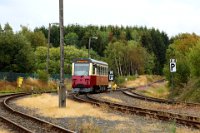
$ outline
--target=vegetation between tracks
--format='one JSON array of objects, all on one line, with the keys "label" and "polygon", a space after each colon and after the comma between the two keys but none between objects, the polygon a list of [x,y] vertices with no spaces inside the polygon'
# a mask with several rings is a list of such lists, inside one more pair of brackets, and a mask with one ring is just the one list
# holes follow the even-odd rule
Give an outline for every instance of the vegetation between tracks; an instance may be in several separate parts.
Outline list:
[{"label": "vegetation between tracks", "polygon": [[[39,109],[37,113],[42,115],[44,116],[56,118],[67,117],[80,117],[85,115],[94,117],[101,118],[108,120],[127,120],[123,117],[115,115],[111,115],[107,113],[105,113],[100,109],[99,109],[92,107],[92,105],[84,103],[79,103],[69,99],[67,99],[67,107],[63,109],[62,108],[58,108],[58,98],[56,95],[44,94],[40,94],[42,95],[37,95],[21,99],[16,101],[16,104],[19,106],[27,107],[27,106],[32,109]],[[83,110],[87,110],[88,111],[83,111]],[[49,104],[50,103],[52,104]]]},{"label": "vegetation between tracks", "polygon": [[191,79],[184,88],[181,89],[183,90],[177,89],[179,91],[185,90],[176,98],[181,101],[194,102],[200,102],[200,96],[199,98],[200,94],[200,78],[196,79]]},{"label": "vegetation between tracks", "polygon": [[[59,118],[68,118],[65,122],[68,127],[72,130],[74,130],[87,133],[95,132],[99,133],[100,132],[108,131],[112,133],[125,131],[126,132],[147,132],[152,131],[163,132],[161,131],[167,132],[171,132],[175,127],[177,132],[178,133],[185,133],[180,131],[191,132],[193,132],[193,130],[185,127],[179,127],[171,122],[163,124],[163,123],[154,119],[149,120],[150,118],[132,116],[128,116],[124,114],[106,113],[108,110],[106,106],[105,107],[103,106],[99,109],[91,105],[86,104],[84,103],[80,103],[68,100],[67,101],[67,108],[63,109],[60,109],[56,106],[58,106],[58,100],[56,95],[48,94],[43,94],[41,95],[37,95],[33,97],[28,97],[21,99],[18,100],[17,103],[18,106],[27,108],[32,109],[28,111],[34,113],[47,117],[56,118],[56,123],[58,123]],[[110,126],[110,121],[114,125]],[[25,103],[21,104],[23,100]],[[41,110],[43,110],[43,113],[41,113]],[[52,122],[55,119],[51,119]],[[194,133],[200,133],[195,131]],[[48,112],[50,114],[47,116]],[[70,111],[66,110],[71,110],[71,113]],[[90,111],[93,110],[92,112]],[[108,129],[110,130],[105,130]]]},{"label": "vegetation between tracks", "polygon": [[[164,77],[157,75],[141,75],[137,77],[135,76],[131,76],[133,77],[129,76],[131,77],[130,79],[128,75],[127,77],[125,76],[120,78],[123,78],[123,82],[119,85],[122,87],[127,87],[129,88],[134,87],[143,86],[156,81],[163,79]],[[126,79],[128,80],[125,80]]]},{"label": "vegetation between tracks", "polygon": [[152,85],[147,88],[142,89],[138,89],[136,90],[137,92],[147,96],[158,98],[164,99],[168,99],[169,97],[169,92],[170,94],[169,89],[169,87],[167,83],[168,82],[164,82],[162,83],[156,83]]}]

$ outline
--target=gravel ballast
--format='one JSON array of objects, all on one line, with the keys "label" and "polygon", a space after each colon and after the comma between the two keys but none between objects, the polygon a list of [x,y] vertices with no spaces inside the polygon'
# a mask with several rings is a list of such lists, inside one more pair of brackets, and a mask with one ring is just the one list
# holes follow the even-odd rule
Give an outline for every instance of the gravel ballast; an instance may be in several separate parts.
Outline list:
[{"label": "gravel ballast", "polygon": [[[183,104],[177,105],[171,105],[163,103],[150,102],[134,98],[126,95],[121,92],[114,92],[110,93],[106,93],[96,94],[92,96],[94,97],[101,100],[106,100],[111,102],[115,102],[121,104],[132,106],[135,106],[143,108],[156,110],[165,111],[169,112],[174,113],[185,115],[189,115],[193,116],[200,117],[200,111],[199,113],[200,107],[200,106],[187,106]],[[118,101],[120,102],[117,102]]]},{"label": "gravel ballast", "polygon": [[9,127],[4,123],[0,121],[0,133],[17,133],[19,132],[15,131]]},{"label": "gravel ballast", "polygon": [[[14,108],[21,111],[26,113],[43,119],[52,123],[57,124],[65,128],[70,128],[68,129],[74,130],[78,132],[85,130],[90,130],[93,132],[101,132],[112,133],[117,132],[124,133],[131,132],[135,133],[140,132],[146,132],[159,133],[164,132],[169,133],[173,130],[176,129],[177,132],[187,131],[188,132],[197,132],[197,130],[188,129],[187,127],[178,126],[173,122],[164,122],[159,120],[151,119],[151,118],[132,115],[130,115],[115,111],[106,109],[102,109],[101,108],[102,112],[107,113],[111,116],[110,121],[109,119],[105,119],[101,117],[96,117],[87,115],[76,117],[75,116],[71,117],[62,117],[58,118],[48,117],[42,115],[38,113],[39,108],[35,109],[30,109],[28,106],[26,107],[20,105],[16,105],[15,102],[11,103]],[[124,118],[125,119],[116,120],[112,120],[113,115],[114,116],[119,116]],[[98,94],[94,96],[99,97],[103,95],[115,95],[110,93],[111,94],[106,93],[108,94]],[[48,94],[53,96],[51,97],[57,97],[57,95],[51,94]],[[47,103],[45,104],[51,105],[51,103]],[[80,110],[82,111],[86,111],[87,113],[87,110]],[[40,97],[40,95],[39,95],[35,97]],[[93,108],[97,108],[99,107],[95,107]]]}]

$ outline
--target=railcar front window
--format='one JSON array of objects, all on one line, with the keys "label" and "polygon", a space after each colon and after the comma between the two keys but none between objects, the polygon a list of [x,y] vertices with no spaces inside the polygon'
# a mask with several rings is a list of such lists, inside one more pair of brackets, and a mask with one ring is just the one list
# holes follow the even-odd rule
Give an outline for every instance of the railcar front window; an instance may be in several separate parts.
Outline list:
[{"label": "railcar front window", "polygon": [[75,64],[75,70],[74,75],[81,76],[85,76],[89,75],[89,64]]}]

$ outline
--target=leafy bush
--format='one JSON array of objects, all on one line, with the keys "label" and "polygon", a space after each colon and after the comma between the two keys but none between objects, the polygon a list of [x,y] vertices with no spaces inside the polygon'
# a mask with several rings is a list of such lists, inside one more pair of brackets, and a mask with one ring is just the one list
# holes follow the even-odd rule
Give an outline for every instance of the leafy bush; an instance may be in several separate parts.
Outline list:
[{"label": "leafy bush", "polygon": [[122,84],[126,81],[133,80],[137,78],[134,76],[119,76],[115,78],[117,79],[115,80],[117,84]]},{"label": "leafy bush", "polygon": [[38,70],[37,72],[38,76],[39,79],[45,82],[47,82],[49,77],[49,75],[46,71],[42,70]]},{"label": "leafy bush", "polygon": [[139,74],[144,74],[145,72],[149,74],[153,72],[152,71],[155,65],[154,61],[155,59],[154,54],[150,54],[140,43],[132,40],[133,41],[124,42],[126,41],[117,41],[109,43],[107,47],[106,46],[105,54],[108,61],[109,66],[116,74],[117,75],[121,76],[124,75],[132,75],[136,73],[136,72]]},{"label": "leafy bush", "polygon": [[189,55],[189,59],[190,67],[192,75],[193,76],[199,77],[200,75],[200,40],[196,45],[195,47],[194,45],[194,47],[190,49]]},{"label": "leafy bush", "polygon": [[176,67],[177,71],[174,73],[171,73],[169,68],[169,64],[170,64],[168,60],[168,64],[166,64],[163,71],[164,71],[166,77],[169,82],[170,86],[172,83],[172,74],[173,74],[174,85],[177,86],[182,86],[182,84],[186,84],[188,82],[190,74],[190,70],[188,61],[187,61],[186,57],[180,55],[176,57],[177,61],[176,63]]},{"label": "leafy bush", "polygon": [[136,78],[137,77],[133,76],[128,75],[130,76],[123,76],[128,79],[126,80],[135,80]]},{"label": "leafy bush", "polygon": [[199,98],[200,92],[200,78],[196,79],[192,79],[190,80],[185,88],[183,88],[184,90],[180,96],[177,98],[182,101],[193,102],[200,102],[200,96]]},{"label": "leafy bush", "polygon": [[176,65],[177,70],[174,74],[173,72],[173,78],[174,88],[170,90],[171,94],[170,93],[170,97],[174,97],[182,95],[186,90],[182,89],[186,86],[187,86],[189,80],[191,80],[191,77],[197,76],[196,77],[200,76],[200,40],[199,42],[200,36],[193,34],[181,34],[172,39],[172,43],[167,50],[167,55],[166,53],[167,61],[163,71],[164,71],[166,78],[169,82],[169,85],[172,85],[172,73],[170,73],[169,66],[169,61],[172,57],[173,58],[177,60]]},{"label": "leafy bush", "polygon": [[[88,50],[83,48],[81,49],[79,49],[74,46],[69,45],[64,47],[64,59],[65,57],[64,64],[65,64],[64,69],[65,74],[71,74],[71,68],[72,60],[75,58],[87,58],[88,56]],[[49,57],[49,63],[48,70],[50,74],[56,74],[60,72],[60,48],[58,47],[54,47],[49,49],[50,50]],[[35,69],[38,70],[44,70],[46,67],[46,54],[47,48],[45,47],[40,46],[39,48],[38,46],[35,52]],[[100,58],[99,57],[95,51],[91,50],[91,57],[96,59]]]},{"label": "leafy bush", "polygon": [[117,84],[121,84],[125,82],[125,77],[123,76],[118,76],[118,78],[117,76],[115,80]]}]

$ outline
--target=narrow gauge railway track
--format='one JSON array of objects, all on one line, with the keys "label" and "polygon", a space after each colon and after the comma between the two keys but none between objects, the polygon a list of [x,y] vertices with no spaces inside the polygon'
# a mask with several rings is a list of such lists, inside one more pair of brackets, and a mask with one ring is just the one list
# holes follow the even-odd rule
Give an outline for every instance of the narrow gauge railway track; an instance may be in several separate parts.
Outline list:
[{"label": "narrow gauge railway track", "polygon": [[143,95],[137,93],[132,91],[131,89],[126,89],[128,90],[121,90],[125,95],[138,99],[144,100],[152,102],[162,103],[169,104],[173,104],[177,105],[180,104],[188,106],[200,106],[200,103],[194,103],[184,102],[180,102],[172,100],[161,99],[147,96]]},{"label": "narrow gauge railway track", "polygon": [[[11,127],[13,128],[11,129],[14,129],[20,132],[27,133],[31,133],[33,132],[24,127],[19,125],[11,120],[10,120],[7,118],[3,116],[0,116],[0,121]],[[1,104],[0,105],[3,106],[2,98],[3,100],[3,98],[15,95],[19,95],[21,93],[17,94],[8,94],[0,95]]]},{"label": "narrow gauge railway track", "polygon": [[21,132],[26,133],[31,133],[33,132],[28,129],[22,126],[21,126],[14,122],[6,118],[7,117],[0,116],[0,121],[4,122],[5,123],[11,127],[13,128],[11,129],[14,129],[20,132],[21,133]]},{"label": "narrow gauge railway track", "polygon": [[142,108],[134,106],[129,106],[120,104],[97,99],[90,95],[86,95],[84,98],[83,96],[81,97],[77,95],[74,95],[74,97],[75,99],[80,101],[85,102],[99,106],[101,106],[101,104],[105,104],[109,106],[110,108],[118,110],[123,112],[128,113],[145,116],[147,116],[158,119],[167,121],[174,120],[178,123],[191,127],[193,127],[199,129],[200,129],[200,118],[191,116],[183,115],[176,114],[162,111],[159,111]]},{"label": "narrow gauge railway track", "polygon": [[2,98],[15,95],[23,94],[25,93],[12,93],[10,94],[6,94],[0,95],[0,99],[2,99]]},{"label": "narrow gauge railway track", "polygon": [[16,110],[15,110],[8,105],[9,101],[22,96],[28,95],[29,94],[21,93],[19,94],[15,94],[0,96],[0,113],[1,111],[0,120],[2,121],[9,125],[12,125],[13,128],[20,132],[35,133],[35,132],[40,133],[45,133],[49,132],[56,133],[54,132],[65,133],[74,133],[74,131],[69,130],[59,126],[43,120],[29,115],[23,113]]}]

